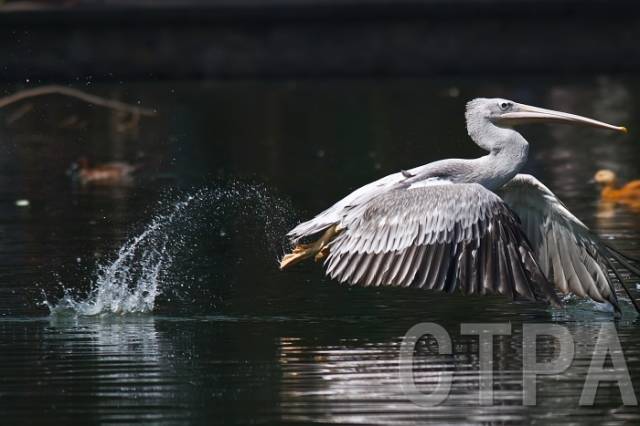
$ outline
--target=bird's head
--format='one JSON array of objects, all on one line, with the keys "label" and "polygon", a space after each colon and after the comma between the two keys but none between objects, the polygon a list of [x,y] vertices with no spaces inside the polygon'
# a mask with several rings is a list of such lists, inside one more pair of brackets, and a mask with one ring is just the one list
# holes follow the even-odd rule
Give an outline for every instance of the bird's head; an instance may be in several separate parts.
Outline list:
[{"label": "bird's head", "polygon": [[601,185],[606,186],[611,185],[615,183],[617,178],[616,174],[612,171],[607,169],[603,169],[598,171],[594,176],[593,181]]},{"label": "bird's head", "polygon": [[510,128],[516,125],[528,123],[538,123],[542,122],[553,123],[561,123],[588,126],[612,130],[627,133],[626,127],[612,125],[599,121],[585,117],[568,113],[535,107],[500,98],[477,98],[467,103],[466,117],[469,125],[479,121],[488,121],[500,127]]}]

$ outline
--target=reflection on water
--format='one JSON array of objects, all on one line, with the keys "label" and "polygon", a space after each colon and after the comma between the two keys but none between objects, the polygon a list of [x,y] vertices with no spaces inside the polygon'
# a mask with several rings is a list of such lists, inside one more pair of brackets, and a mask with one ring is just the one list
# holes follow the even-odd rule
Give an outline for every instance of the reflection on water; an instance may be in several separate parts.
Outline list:
[{"label": "reflection on water", "polygon": [[[174,318],[132,315],[82,318],[54,317],[50,321],[29,319],[0,321],[0,338],[12,342],[13,351],[3,351],[0,357],[4,375],[1,387],[3,412],[16,418],[43,414],[55,406],[60,420],[68,424],[86,424],[86,414],[101,422],[160,421],[170,423],[186,418],[243,424],[256,417],[266,421],[388,424],[459,423],[544,421],[551,418],[556,422],[586,422],[605,416],[613,423],[640,420],[637,407],[622,407],[617,386],[601,383],[594,407],[581,407],[577,405],[601,322],[608,318],[569,322],[555,321],[569,330],[575,342],[576,354],[572,367],[560,376],[541,376],[537,383],[538,405],[529,408],[522,405],[522,345],[521,326],[514,326],[511,335],[494,337],[494,404],[488,407],[478,403],[478,338],[462,336],[456,322],[441,321],[454,340],[453,356],[434,358],[434,347],[420,345],[414,377],[421,387],[435,380],[438,372],[446,369],[455,372],[451,395],[440,407],[422,408],[406,400],[398,380],[398,351],[402,335],[397,325],[379,328],[376,319],[365,319],[364,324],[344,318],[253,318],[224,317]],[[537,361],[553,360],[558,348],[553,339],[539,339]],[[640,349],[627,345],[623,347],[631,374],[640,368]],[[638,323],[622,322],[616,325],[622,343],[635,338]],[[340,333],[318,333],[323,324]],[[523,319],[536,320],[535,312],[524,312]],[[444,310],[437,309],[433,317],[443,318]],[[515,317],[512,312],[497,321]],[[409,314],[418,315],[409,303]]]},{"label": "reflection on water", "polygon": [[[597,188],[587,183],[597,169],[610,168],[636,178],[640,156],[634,129],[640,128],[638,81],[601,76],[576,82],[541,80],[501,82],[423,80],[161,83],[96,86],[96,90],[128,99],[140,99],[160,112],[159,118],[141,121],[135,130],[119,131],[116,116],[53,98],[9,123],[1,116],[0,197],[0,355],[0,412],[15,423],[45,422],[82,425],[89,422],[192,423],[308,422],[380,424],[555,422],[562,423],[607,422],[613,424],[640,422],[637,407],[623,407],[617,386],[601,385],[593,408],[577,405],[600,324],[614,320],[609,312],[596,311],[589,302],[572,301],[563,312],[535,305],[508,303],[500,298],[469,298],[391,289],[383,291],[342,287],[324,277],[317,265],[307,264],[282,275],[276,267],[284,231],[299,217],[312,215],[352,189],[384,174],[445,157],[475,157],[482,153],[467,139],[463,117],[465,100],[477,96],[502,96],[530,104],[570,111],[630,126],[629,137],[586,129],[532,126],[522,129],[532,146],[528,169],[557,193],[572,211],[616,247],[640,258],[640,215],[632,208],[599,204]],[[157,282],[159,292],[145,315],[50,316],[40,302],[73,287],[75,302],[95,288],[97,265],[114,265],[119,249],[149,227],[154,215],[204,186],[210,195],[225,188],[226,199],[212,197],[187,213],[156,241],[174,245],[171,267]],[[455,345],[453,357],[434,357],[430,344],[419,347],[416,378],[421,387],[445,368],[455,372],[451,397],[441,406],[425,409],[409,402],[398,386],[398,352],[402,336],[418,322],[437,322],[449,332]],[[576,344],[576,361],[564,374],[539,378],[537,406],[522,406],[522,322],[556,323],[568,328]],[[128,160],[145,164],[133,183],[118,187],[74,187],[63,172],[81,155],[96,161]],[[478,339],[459,334],[461,322],[510,323],[512,334],[494,338],[494,405],[478,404]],[[626,303],[622,319],[614,321],[636,390],[640,396],[640,323]],[[557,346],[552,339],[541,339],[536,349],[539,361],[553,357]],[[238,179],[251,182],[236,193],[226,191]],[[177,195],[169,204],[163,197],[169,187]],[[136,255],[123,264],[139,267],[141,257]],[[133,278],[124,287],[135,290],[141,281]],[[16,199],[29,199],[29,207],[15,206]]]},{"label": "reflection on water", "polygon": [[169,355],[173,352],[170,342],[158,335],[153,317],[130,317],[126,319],[111,317],[91,320],[82,319],[56,318],[48,321],[4,321],[0,323],[0,331],[3,341],[11,340],[13,351],[4,350],[1,356],[3,373],[2,394],[4,412],[16,420],[34,415],[42,420],[47,411],[59,412],[59,422],[80,424],[95,416],[103,421],[126,421],[159,418],[163,407],[170,403],[175,413],[177,406],[173,395],[181,389],[169,378],[176,375]]},{"label": "reflection on water", "polygon": [[[479,351],[477,337],[462,336],[454,326],[447,327],[454,344],[453,354],[449,356],[437,356],[436,348],[418,350],[413,370],[415,383],[425,392],[432,392],[441,371],[450,371],[454,373],[450,395],[443,404],[435,407],[422,408],[408,401],[404,394],[398,377],[400,336],[385,342],[359,341],[343,341],[331,346],[314,346],[299,338],[281,338],[279,355],[283,373],[281,396],[281,408],[284,420],[388,424],[422,424],[426,422],[469,423],[486,422],[526,422],[549,419],[562,424],[564,416],[569,423],[592,421],[600,416],[607,416],[610,421],[638,421],[640,417],[637,407],[623,407],[617,386],[605,382],[600,385],[595,406],[579,407],[578,403],[593,354],[595,344],[602,322],[592,320],[561,323],[571,334],[576,349],[574,361],[569,369],[560,375],[540,376],[537,382],[537,406],[523,407],[522,384],[522,331],[520,327],[513,329],[511,336],[494,336],[493,354],[494,366],[493,404],[489,406],[479,403]],[[557,355],[559,343],[552,338],[538,340],[536,357],[538,362],[552,361]],[[632,372],[640,362],[640,351],[635,347],[625,349],[627,363]],[[637,324],[626,323],[617,326],[621,340],[635,332]]]}]

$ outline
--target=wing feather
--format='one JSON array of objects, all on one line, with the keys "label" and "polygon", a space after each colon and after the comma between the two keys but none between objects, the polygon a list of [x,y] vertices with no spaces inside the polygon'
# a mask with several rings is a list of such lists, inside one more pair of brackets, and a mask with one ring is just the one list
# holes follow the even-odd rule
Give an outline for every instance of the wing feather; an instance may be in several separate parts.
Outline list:
[{"label": "wing feather", "polygon": [[611,249],[599,240],[580,220],[570,213],[560,200],[546,187],[531,175],[520,174],[515,177],[499,191],[505,202],[514,210],[521,220],[541,270],[562,294],[572,293],[582,297],[588,297],[599,302],[608,302],[619,312],[619,307],[614,285],[608,274],[608,263],[607,258],[611,256]]},{"label": "wing feather", "polygon": [[532,250],[515,214],[497,195],[476,184],[436,184],[410,188],[398,187],[371,198],[361,204],[345,209],[337,226],[341,231],[330,244],[329,256],[325,262],[328,275],[342,282],[363,285],[412,287],[452,292],[459,288],[464,294],[501,294],[510,297],[559,303],[556,295],[533,259]]}]

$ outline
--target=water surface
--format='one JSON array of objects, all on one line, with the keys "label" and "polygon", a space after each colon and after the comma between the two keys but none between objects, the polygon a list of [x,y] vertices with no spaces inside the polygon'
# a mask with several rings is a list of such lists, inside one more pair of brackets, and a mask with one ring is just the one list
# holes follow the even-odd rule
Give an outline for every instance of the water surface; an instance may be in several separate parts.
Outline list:
[{"label": "water surface", "polygon": [[[525,103],[569,111],[630,127],[627,137],[591,129],[533,126],[521,130],[532,144],[528,170],[554,190],[574,213],[617,248],[640,258],[640,212],[598,202],[597,189],[587,182],[598,168],[613,168],[624,177],[638,178],[640,155],[635,129],[640,129],[640,84],[631,78],[598,76],[569,81],[544,78],[489,80],[343,80],[187,82],[88,84],[85,89],[158,109],[159,115],[129,126],[126,117],[72,100],[53,97],[33,100],[26,114],[19,111],[20,105],[0,111],[0,174],[0,413],[13,424],[162,423],[358,423],[362,424],[487,423],[637,423],[640,419],[638,407],[623,407],[617,387],[602,385],[593,407],[577,406],[595,339],[602,323],[615,324],[637,395],[640,391],[640,324],[628,305],[619,321],[585,303],[573,303],[563,312],[531,304],[511,304],[500,298],[468,298],[413,291],[346,288],[324,278],[316,264],[302,265],[284,274],[277,270],[276,258],[283,253],[282,236],[298,219],[309,217],[358,186],[383,175],[441,158],[481,156],[465,134],[463,115],[465,101],[476,96],[503,96]],[[409,402],[399,386],[397,374],[400,339],[412,325],[432,321],[446,327],[454,342],[454,355],[431,369],[429,351],[420,356],[427,367],[416,376],[427,381],[439,368],[456,371],[451,396],[442,406],[426,409]],[[526,322],[554,323],[568,328],[577,344],[576,359],[567,372],[538,381],[538,406],[522,406],[522,324]],[[494,405],[478,404],[478,339],[459,334],[462,322],[510,322],[513,335],[496,337],[494,348]],[[97,161],[125,160],[144,165],[134,182],[116,187],[74,186],[64,171],[81,155]],[[541,340],[537,358],[553,357],[554,345]],[[103,305],[91,305],[101,288]],[[60,307],[53,316],[44,300]],[[29,207],[15,206],[18,199],[29,199]],[[116,314],[82,315],[98,311],[112,311]]]}]

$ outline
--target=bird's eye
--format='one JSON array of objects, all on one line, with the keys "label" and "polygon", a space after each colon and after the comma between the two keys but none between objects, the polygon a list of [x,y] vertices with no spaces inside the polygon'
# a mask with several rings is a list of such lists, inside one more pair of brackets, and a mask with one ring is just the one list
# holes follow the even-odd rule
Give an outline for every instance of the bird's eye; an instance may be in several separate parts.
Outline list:
[{"label": "bird's eye", "polygon": [[505,111],[511,108],[512,104],[513,103],[507,102],[501,102],[499,105],[500,109],[504,111]]}]

